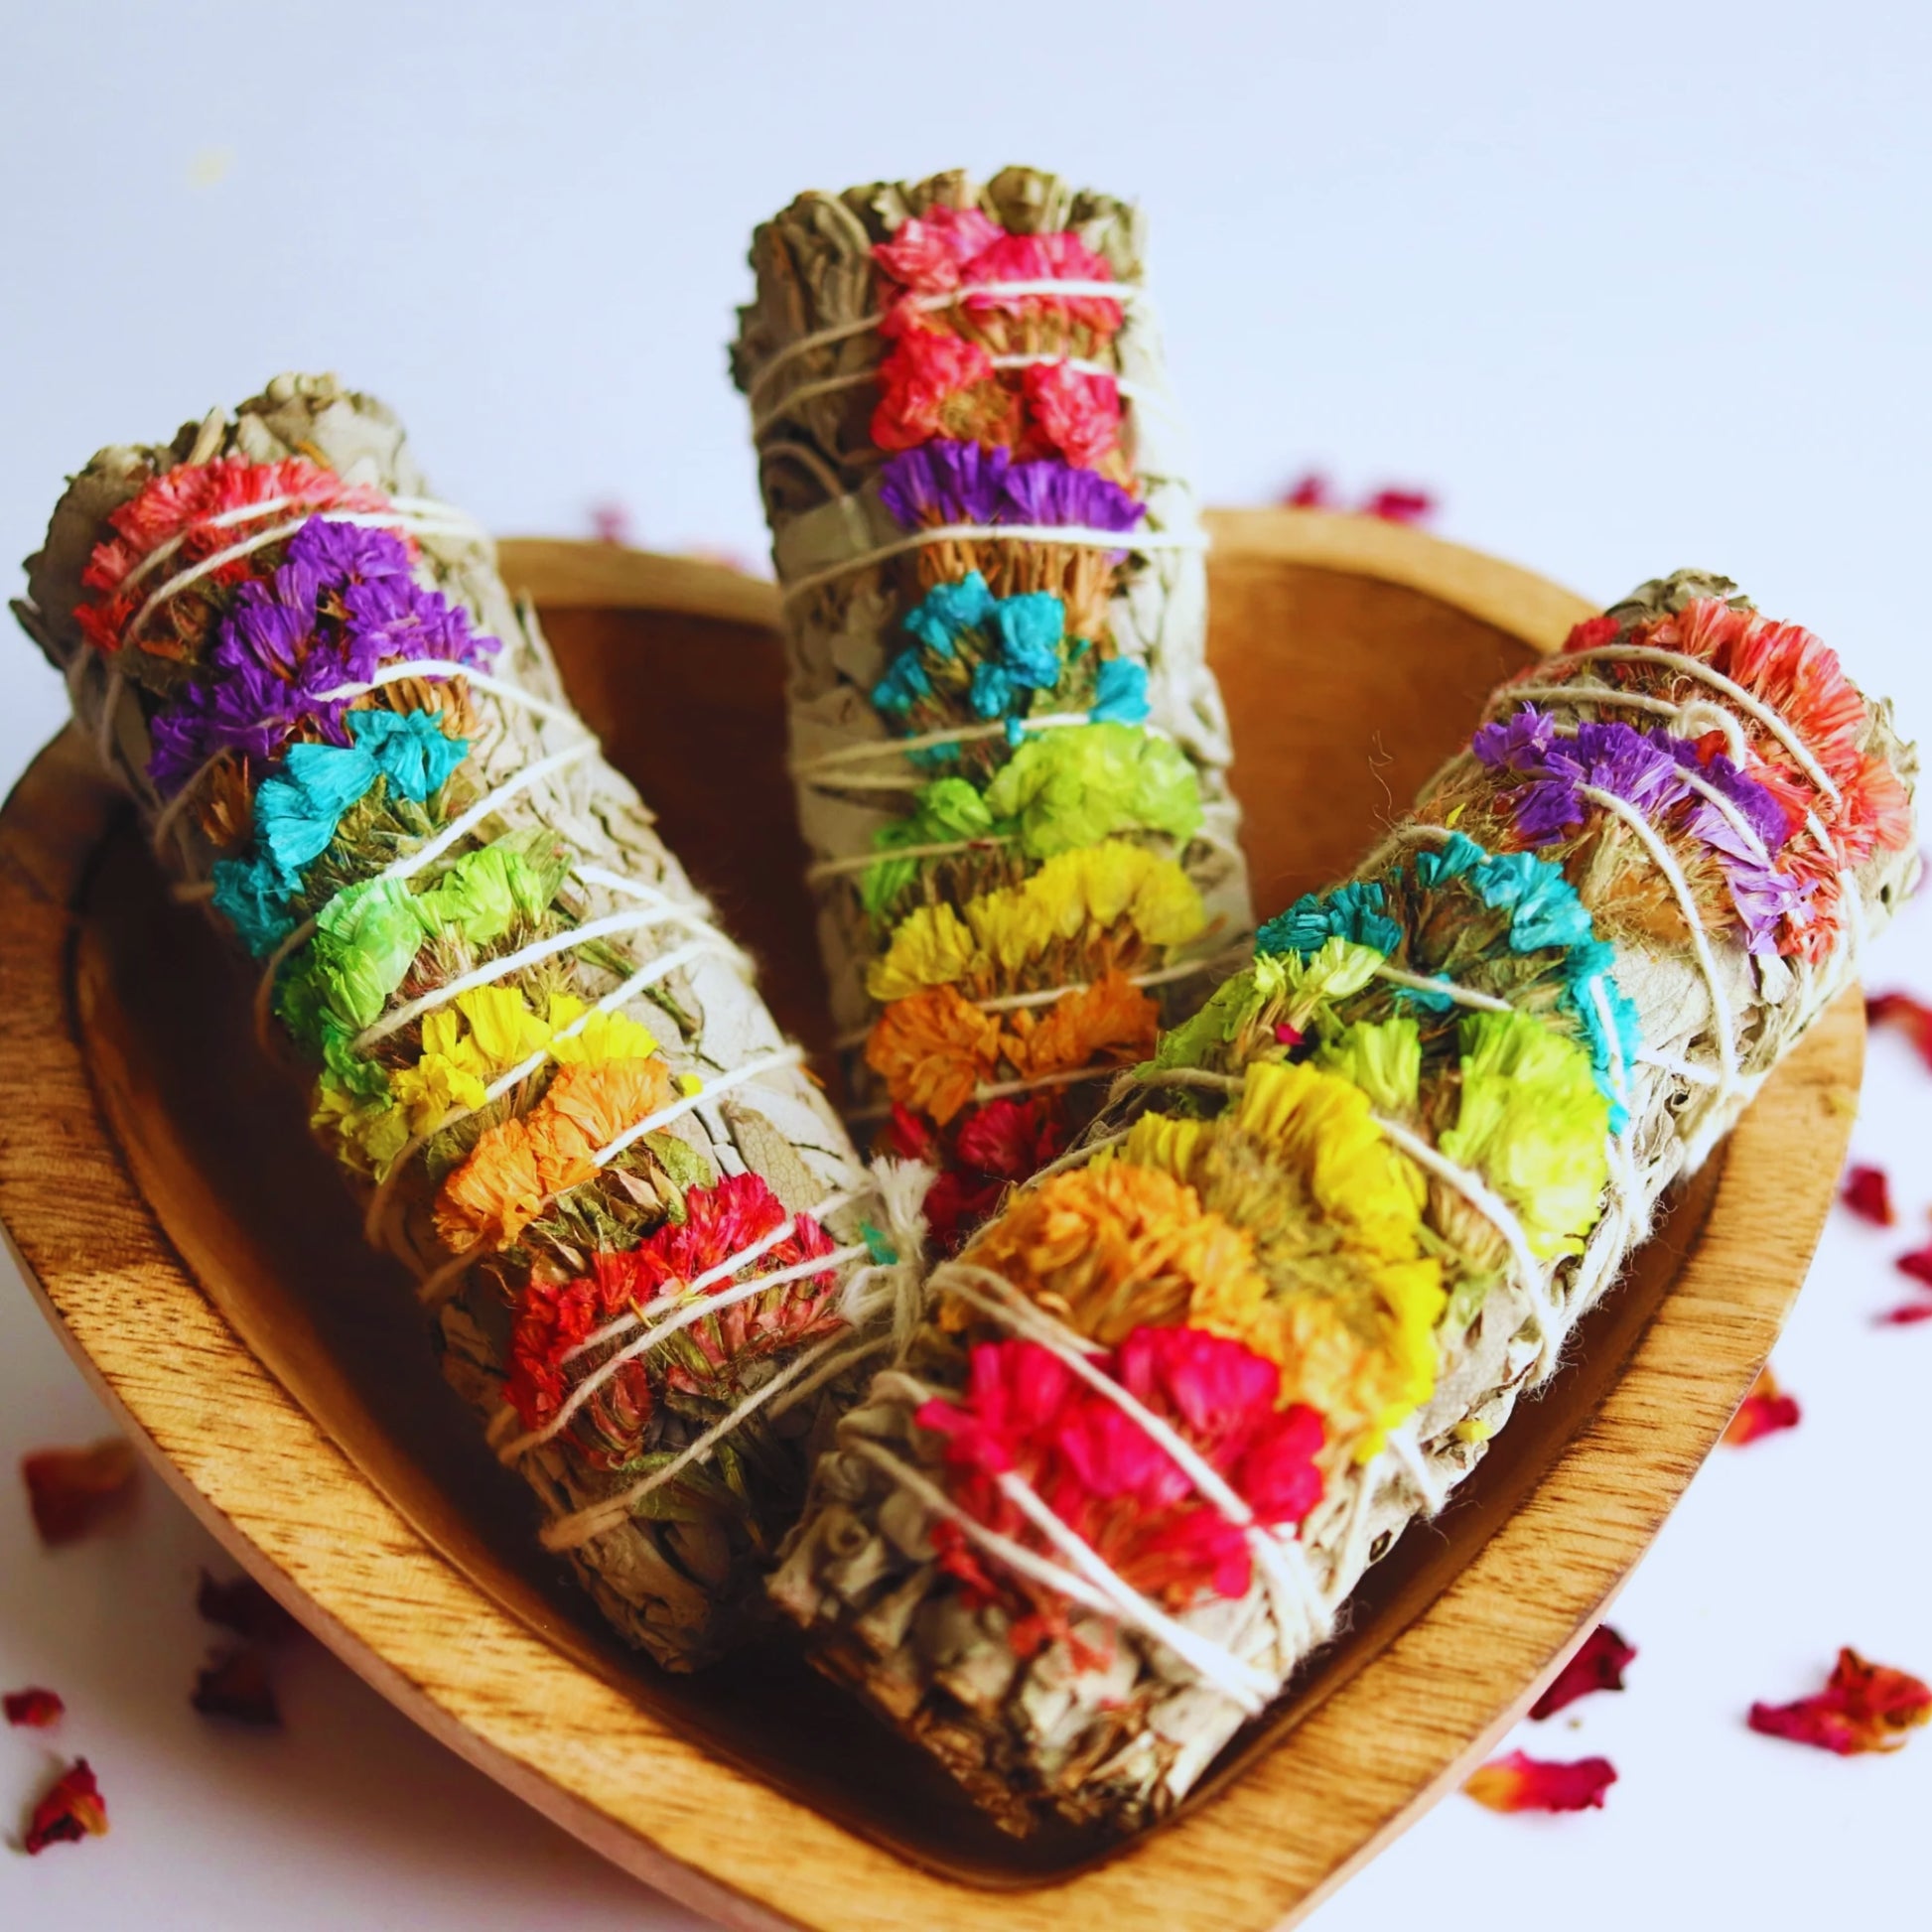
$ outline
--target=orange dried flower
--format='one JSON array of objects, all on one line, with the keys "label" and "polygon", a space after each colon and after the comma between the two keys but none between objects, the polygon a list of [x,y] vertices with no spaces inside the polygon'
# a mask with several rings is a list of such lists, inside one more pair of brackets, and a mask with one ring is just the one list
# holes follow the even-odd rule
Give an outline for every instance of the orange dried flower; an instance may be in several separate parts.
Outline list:
[{"label": "orange dried flower", "polygon": [[873,1028],[866,1046],[866,1063],[886,1080],[893,1099],[944,1125],[972,1100],[979,1082],[991,1076],[1000,1058],[1001,1033],[998,1021],[975,1008],[951,984],[926,988],[888,1005]]},{"label": "orange dried flower", "polygon": [[1769,1367],[1760,1374],[1725,1431],[1723,1442],[1733,1447],[1746,1446],[1770,1434],[1795,1427],[1801,1419],[1801,1411],[1795,1398],[1781,1391]]},{"label": "orange dried flower", "polygon": [[1173,1324],[1185,1318],[1194,1296],[1208,1283],[1254,1279],[1256,1295],[1262,1292],[1249,1234],[1202,1206],[1194,1188],[1158,1170],[1106,1161],[1055,1176],[1020,1195],[967,1249],[963,1258],[994,1270],[1081,1332],[1108,1346],[1117,1345],[1137,1326]]},{"label": "orange dried flower", "polygon": [[669,1103],[673,1091],[668,1069],[659,1058],[627,1058],[592,1064],[575,1062],[562,1066],[541,1100],[525,1115],[485,1131],[468,1158],[447,1177],[434,1209],[439,1237],[456,1253],[484,1242],[495,1247],[513,1242],[553,1196],[590,1178],[596,1173],[595,1155],[625,1131]]},{"label": "orange dried flower", "polygon": [[1488,1809],[1506,1814],[1527,1811],[1566,1812],[1602,1807],[1606,1790],[1618,1777],[1613,1765],[1603,1757],[1589,1757],[1571,1762],[1540,1760],[1516,1750],[1481,1767],[1464,1783],[1464,1792]]},{"label": "orange dried flower", "polygon": [[1118,971],[1111,971],[1089,986],[1064,994],[1041,1018],[1024,1010],[1013,1017],[1004,1046],[1005,1055],[1024,1077],[1036,1078],[1093,1064],[1104,1057],[1128,1065],[1152,1056],[1159,1034],[1159,1013],[1152,1000]]},{"label": "orange dried flower", "polygon": [[108,1829],[107,1815],[95,1776],[84,1758],[75,1760],[34,1806],[23,1840],[24,1850],[34,1857],[53,1844],[77,1841],[88,1835],[104,1835]]},{"label": "orange dried flower", "polygon": [[123,1438],[108,1438],[84,1449],[41,1450],[24,1456],[21,1465],[37,1530],[45,1543],[55,1547],[83,1537],[127,1498],[137,1468],[133,1449]]},{"label": "orange dried flower", "polygon": [[1753,1704],[1747,1717],[1750,1729],[1846,1755],[1896,1749],[1904,1743],[1906,1730],[1932,1722],[1932,1687],[1908,1672],[1869,1663],[1849,1647],[1844,1647],[1824,1692],[1780,1706]]}]

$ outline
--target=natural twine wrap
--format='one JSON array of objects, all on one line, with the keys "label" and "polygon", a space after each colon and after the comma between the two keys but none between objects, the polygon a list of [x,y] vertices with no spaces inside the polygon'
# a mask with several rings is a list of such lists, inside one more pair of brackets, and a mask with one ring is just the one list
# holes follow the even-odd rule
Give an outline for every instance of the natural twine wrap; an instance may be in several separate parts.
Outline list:
[{"label": "natural twine wrap", "polygon": [[[414,806],[400,801],[401,763],[357,803],[333,801],[295,871],[255,910],[274,920],[258,938],[257,1026],[294,1061],[276,1021],[325,926],[381,871],[451,921],[393,961],[354,1039],[332,1046],[316,1123],[351,1172],[370,1240],[407,1264],[438,1313],[444,1370],[543,1501],[546,1544],[565,1551],[617,1628],[674,1668],[701,1661],[738,1635],[853,1362],[879,1345],[877,1322],[905,1272],[870,1261],[859,1224],[868,1215],[916,1255],[916,1228],[878,1189],[755,991],[749,960],[722,935],[638,799],[571,710],[531,610],[511,605],[483,532],[429,498],[393,416],[327,377],[283,376],[233,413],[186,427],[169,447],[103,450],[62,497],[17,615],[69,680],[75,716],[134,799],[181,897],[207,899],[217,879],[259,882],[269,841],[292,827],[263,817],[267,780],[288,803],[294,755],[350,761],[379,725],[433,759]],[[369,648],[377,668],[327,694],[308,681],[356,587],[302,607],[308,633],[262,674],[287,718],[158,788],[150,764],[183,713],[249,704],[212,648],[238,592],[278,594],[295,542],[363,542],[376,530],[415,544],[414,590],[445,598]],[[518,853],[550,898],[464,923],[464,860],[488,847]],[[468,1207],[449,1190],[487,1134],[514,1170],[519,1131],[547,1134],[523,1198]],[[600,1268],[656,1251],[660,1264],[616,1308],[594,1306]],[[565,1102],[602,1074],[629,1076],[629,1112]],[[332,956],[346,975],[375,970],[347,928]],[[518,1372],[539,1380],[535,1419],[505,1405]],[[118,545],[126,575],[111,601],[100,559]],[[543,1161],[588,1136],[553,1188]],[[484,1028],[520,1029],[493,1046]]]},{"label": "natural twine wrap", "polygon": [[[836,1022],[861,1119],[885,1115],[889,1088],[861,1051],[892,994],[869,997],[867,979],[910,905],[956,906],[1037,875],[1043,854],[1084,840],[1030,846],[1031,833],[943,830],[904,844],[920,786],[954,771],[984,785],[1020,745],[1122,714],[1183,755],[1199,792],[1196,828],[1173,840],[1128,810],[1115,821],[1120,837],[1178,860],[1203,911],[1197,938],[1169,950],[1132,947],[1131,978],[1166,1014],[1186,1013],[1252,927],[1220,694],[1205,664],[1205,544],[1142,267],[1142,222],[1133,207],[1035,170],[1012,167],[978,187],[962,173],[801,197],[755,233],[756,298],[742,313],[733,370],[750,403],[789,645],[791,750]],[[906,621],[931,597],[973,587],[999,601],[1042,593],[1059,603],[1064,674],[1008,703],[1005,728],[982,686],[925,693],[937,731],[881,706],[882,682],[916,634]],[[970,988],[980,1009],[1025,1029],[1100,975],[1105,943],[1061,972],[995,969]],[[1110,659],[1145,671],[1145,710],[1089,709],[1096,667]],[[886,913],[863,903],[870,855],[893,848],[919,877]],[[975,1100],[1044,1090],[1086,1074],[996,1075],[984,1066]],[[913,1108],[944,1126],[955,1117],[944,1106]],[[940,671],[958,666],[952,644],[938,642]]]},{"label": "natural twine wrap", "polygon": [[1854,975],[1860,949],[1914,883],[1910,753],[1809,633],[1757,618],[1723,581],[1687,574],[1649,586],[1498,692],[1473,750],[1451,760],[1350,885],[1305,899],[1262,928],[1256,960],[1116,1090],[1073,1165],[1021,1190],[960,1258],[934,1272],[928,1323],[842,1424],[773,1591],[814,1638],[818,1664],[930,1748],[1003,1825],[1024,1833],[1045,1812],[1129,1829],[1167,1812],[1328,1634],[1362,1573],[1411,1522],[1439,1511],[1516,1405],[1558,1369],[1566,1335],[1614,1281],[1672,1183],[1701,1163],[1778,1061]]}]

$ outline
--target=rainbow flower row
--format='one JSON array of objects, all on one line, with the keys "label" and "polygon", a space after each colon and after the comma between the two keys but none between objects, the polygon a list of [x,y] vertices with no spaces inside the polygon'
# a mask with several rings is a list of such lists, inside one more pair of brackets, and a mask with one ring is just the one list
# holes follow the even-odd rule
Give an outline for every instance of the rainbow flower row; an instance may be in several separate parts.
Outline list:
[{"label": "rainbow flower row", "polygon": [[886,346],[870,433],[880,452],[879,500],[902,530],[946,530],[903,572],[898,638],[871,700],[922,777],[903,816],[876,834],[877,861],[848,881],[874,945],[867,986],[877,1006],[863,1057],[894,1107],[886,1146],[940,1167],[926,1209],[935,1244],[950,1252],[1010,1186],[1061,1152],[1090,1111],[1098,1074],[1151,1053],[1162,1012],[1147,986],[1205,933],[1209,919],[1180,858],[1203,823],[1199,774],[1173,741],[1151,730],[1147,667],[1116,651],[1107,614],[1147,511],[1123,441],[1120,387],[1109,366],[1125,307],[1097,288],[1114,280],[1110,264],[1073,233],[1010,233],[978,210],[937,206],[874,247]]},{"label": "rainbow flower row", "polygon": [[[417,550],[384,495],[310,463],[221,460],[163,471],[115,512],[82,580],[81,632],[146,694],[153,751],[148,775],[164,811],[190,814],[210,845],[213,907],[273,979],[273,1010],[316,1069],[313,1121],[348,1171],[422,1205],[448,1254],[473,1258],[509,1306],[505,1396],[528,1431],[552,1425],[594,1353],[593,1329],[756,1246],[764,1271],[806,1264],[835,1244],[810,1216],[791,1217],[757,1175],[724,1176],[678,1136],[649,1132],[610,1159],[610,1145],[696,1089],[695,1075],[674,1073],[650,1029],[599,996],[640,964],[621,938],[570,939],[585,910],[565,840],[511,811],[478,814],[478,831],[448,835],[487,792],[476,756],[479,716],[465,673],[486,670],[500,649],[457,605],[419,580]],[[838,1325],[834,1270],[800,1276],[690,1327],[667,1354],[627,1363],[585,1402],[561,1440],[583,1469],[622,1471],[647,1453],[665,1401],[728,1407],[746,1365]],[[662,985],[652,990],[681,1032],[694,1025]],[[718,1479],[694,1467],[686,1491]]]}]

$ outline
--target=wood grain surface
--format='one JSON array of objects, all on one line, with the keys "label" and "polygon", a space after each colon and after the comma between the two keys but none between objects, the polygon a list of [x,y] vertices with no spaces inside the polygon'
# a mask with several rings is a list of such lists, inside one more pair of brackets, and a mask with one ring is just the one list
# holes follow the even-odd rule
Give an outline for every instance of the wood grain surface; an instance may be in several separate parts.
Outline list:
[{"label": "wood grain surface", "polygon": [[[628,1869],[737,1927],[1255,1929],[1290,1923],[1465,1773],[1547,1681],[1641,1555],[1770,1351],[1830,1204],[1856,1103],[1863,1021],[1848,997],[1769,1082],[1731,1140],[1582,1334],[1575,1363],[1519,1417],[1430,1535],[1406,1539],[1371,1578],[1346,1640],[1231,1752],[1177,1819],[1097,1861],[1090,1845],[1020,1854],[984,1844],[956,1799],[784,1658],[758,1656],[679,1682],[621,1652],[528,1543],[528,1503],[492,1481],[467,1417],[445,1403],[399,1280],[358,1247],[353,1212],[322,1157],[307,1147],[285,1078],[242,1045],[218,946],[160,890],[121,804],[69,736],[44,752],[0,815],[0,1217],[57,1332],[177,1490],[242,1562],[372,1684],[463,1754]],[[1496,675],[1556,641],[1585,607],[1555,586],[1412,531],[1312,511],[1215,518],[1213,659],[1227,690],[1263,908],[1341,872],[1469,724]],[[768,587],[701,563],[549,543],[505,546],[506,576],[536,594],[579,702],[659,810],[675,845],[767,963],[776,1006],[809,1037],[822,1036],[812,956],[781,770],[781,675]]]}]

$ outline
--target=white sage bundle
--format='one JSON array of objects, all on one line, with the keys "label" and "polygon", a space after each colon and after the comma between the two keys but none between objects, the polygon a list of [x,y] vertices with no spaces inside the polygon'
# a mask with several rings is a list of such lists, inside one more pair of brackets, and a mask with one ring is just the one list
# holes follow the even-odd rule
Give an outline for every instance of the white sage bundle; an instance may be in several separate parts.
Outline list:
[{"label": "white sage bundle", "polygon": [[437,1323],[446,1375],[488,1420],[488,1439],[541,1498],[543,1542],[568,1556],[617,1628],[672,1667],[690,1667],[731,1641],[760,1602],[760,1574],[796,1511],[847,1372],[882,1343],[877,1320],[904,1272],[874,1261],[859,1226],[898,1224],[754,989],[750,971],[567,700],[531,612],[511,606],[483,532],[428,493],[392,415],[328,378],[284,376],[231,415],[217,411],[165,446],[102,451],[63,495],[18,615],[68,679],[76,717],[135,800],[163,868],[254,957],[256,1029],[311,1081],[313,1125],[354,1182],[369,1241],[409,1267]]},{"label": "white sage bundle", "polygon": [[773,1589],[814,1638],[819,1663],[933,1751],[1006,1827],[1025,1832],[1045,1812],[1129,1829],[1167,1812],[1320,1644],[1367,1565],[1449,1498],[1522,1396],[1554,1374],[1574,1323],[1611,1287],[1672,1182],[1701,1163],[1778,1061],[1853,976],[1861,947],[1913,884],[1912,756],[1810,632],[1761,618],[1725,582],[1688,574],[1648,585],[1495,694],[1486,723],[1355,878],[1264,923],[1253,959],[1116,1088],[1074,1160],[1026,1187],[931,1282],[927,1324],[843,1424]]},{"label": "white sage bundle", "polygon": [[801,197],[755,234],[756,300],[744,310],[734,366],[750,406],[789,643],[789,741],[854,1117],[891,1120],[889,1146],[942,1171],[927,1206],[935,1245],[948,1251],[1010,1185],[1061,1152],[1090,1116],[1108,1074],[1150,1052],[1164,1019],[1190,1011],[1243,945],[1253,923],[1225,769],[1230,754],[1220,695],[1205,662],[1204,541],[1143,276],[1141,222],[1129,206],[1018,167],[977,188],[963,174]]}]

